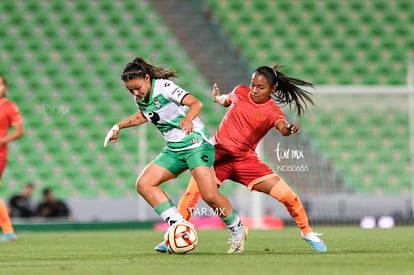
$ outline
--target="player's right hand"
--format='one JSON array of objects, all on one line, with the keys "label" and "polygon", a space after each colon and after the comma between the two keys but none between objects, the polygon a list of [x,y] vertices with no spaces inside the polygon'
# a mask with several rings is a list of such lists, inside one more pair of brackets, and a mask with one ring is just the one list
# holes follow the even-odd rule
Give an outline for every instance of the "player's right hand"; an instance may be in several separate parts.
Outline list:
[{"label": "player's right hand", "polygon": [[109,131],[106,136],[106,137],[104,141],[104,148],[106,148],[109,142],[113,143],[116,142],[118,134],[120,130],[119,126],[116,123]]},{"label": "player's right hand", "polygon": [[219,90],[219,89],[216,83],[214,83],[213,88],[212,97],[213,95],[213,101],[216,102],[217,102],[217,97],[220,95]]},{"label": "player's right hand", "polygon": [[292,134],[299,132],[300,130],[296,124],[291,123],[287,123],[286,126],[286,127],[290,132]]}]

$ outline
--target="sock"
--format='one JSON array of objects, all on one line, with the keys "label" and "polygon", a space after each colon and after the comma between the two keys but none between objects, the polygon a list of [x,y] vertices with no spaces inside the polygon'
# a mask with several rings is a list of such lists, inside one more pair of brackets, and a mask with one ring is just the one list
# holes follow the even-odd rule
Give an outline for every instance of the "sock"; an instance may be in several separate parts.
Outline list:
[{"label": "sock", "polygon": [[190,219],[192,213],[196,207],[197,204],[201,198],[197,183],[193,177],[191,177],[185,193],[181,198],[178,204],[178,209],[181,214],[186,220]]},{"label": "sock", "polygon": [[243,230],[242,222],[241,221],[237,214],[233,211],[229,216],[222,218],[221,217],[222,220],[225,224],[228,229],[231,233],[231,235],[235,238],[242,238]]},{"label": "sock", "polygon": [[170,225],[172,225],[178,221],[184,221],[183,217],[170,199],[158,205],[154,208],[155,212],[166,222]]},{"label": "sock", "polygon": [[308,233],[313,232],[309,224],[308,218],[305,210],[299,198],[287,184],[284,180],[280,179],[272,188],[268,194],[282,202],[287,210],[291,216],[293,218],[304,235]]},{"label": "sock", "polygon": [[3,200],[0,199],[0,225],[4,234],[7,234],[14,233],[14,231],[9,215],[8,210],[3,201]]}]

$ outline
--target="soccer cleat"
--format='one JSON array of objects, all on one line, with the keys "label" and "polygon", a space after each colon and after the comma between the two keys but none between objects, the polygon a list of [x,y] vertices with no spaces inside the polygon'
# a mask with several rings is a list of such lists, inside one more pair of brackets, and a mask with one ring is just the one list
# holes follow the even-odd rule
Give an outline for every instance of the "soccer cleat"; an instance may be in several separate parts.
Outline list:
[{"label": "soccer cleat", "polygon": [[243,252],[244,248],[244,243],[248,236],[248,228],[243,226],[242,231],[243,229],[242,237],[238,239],[233,238],[229,240],[230,246],[230,250],[229,248],[228,253],[239,253]]},{"label": "soccer cleat", "polygon": [[163,241],[154,248],[156,252],[169,254],[170,252],[167,246],[165,241]]},{"label": "soccer cleat", "polygon": [[7,242],[16,241],[17,239],[17,237],[15,233],[6,233],[8,234],[3,234],[0,239],[0,242]]},{"label": "soccer cleat", "polygon": [[304,236],[302,232],[301,235],[302,239],[309,243],[314,250],[314,251],[319,252],[325,252],[327,251],[327,247],[323,240],[322,240],[318,237],[322,235],[323,234],[316,232],[311,232],[305,235]]}]

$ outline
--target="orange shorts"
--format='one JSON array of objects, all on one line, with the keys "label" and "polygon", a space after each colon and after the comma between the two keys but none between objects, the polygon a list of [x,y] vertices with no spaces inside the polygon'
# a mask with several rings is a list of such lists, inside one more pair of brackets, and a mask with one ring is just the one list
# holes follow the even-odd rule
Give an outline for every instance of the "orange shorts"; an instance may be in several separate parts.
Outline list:
[{"label": "orange shorts", "polygon": [[261,161],[255,152],[249,152],[248,154],[241,156],[235,156],[230,154],[227,150],[216,148],[215,162],[214,165],[217,179],[221,182],[227,179],[240,183],[247,186],[251,191],[254,185],[265,180],[269,178],[276,177],[277,175],[272,169]]}]

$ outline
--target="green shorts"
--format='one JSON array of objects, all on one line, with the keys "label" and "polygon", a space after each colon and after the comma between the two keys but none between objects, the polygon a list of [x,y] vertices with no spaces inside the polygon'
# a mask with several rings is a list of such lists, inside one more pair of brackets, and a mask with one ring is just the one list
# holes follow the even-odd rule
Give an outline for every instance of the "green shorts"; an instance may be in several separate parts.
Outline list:
[{"label": "green shorts", "polygon": [[187,150],[179,151],[172,151],[165,148],[152,162],[157,164],[165,168],[175,175],[178,175],[184,171],[188,169],[192,169],[199,166],[205,166],[212,167],[214,163],[215,155],[215,150],[214,146],[210,144],[205,142],[200,147]]}]

